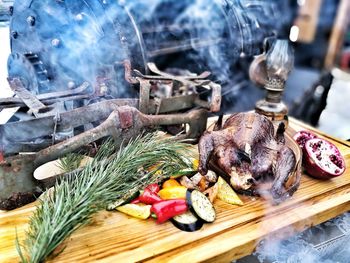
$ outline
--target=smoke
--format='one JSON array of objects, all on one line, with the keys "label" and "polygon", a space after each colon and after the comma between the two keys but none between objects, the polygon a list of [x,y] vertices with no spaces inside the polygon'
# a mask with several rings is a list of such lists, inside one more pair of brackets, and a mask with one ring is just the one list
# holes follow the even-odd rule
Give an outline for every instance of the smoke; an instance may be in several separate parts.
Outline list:
[{"label": "smoke", "polygon": [[[261,53],[265,36],[277,35],[281,28],[291,22],[291,13],[288,6],[287,1],[249,0],[185,0],[181,1],[173,0],[139,0],[137,1],[126,1],[126,5],[135,19],[142,35],[147,59],[156,63],[160,68],[165,69],[169,67],[185,68],[197,73],[206,70],[212,71],[212,79],[222,84],[223,100],[223,105],[228,111],[237,110],[242,111],[251,109],[252,105],[263,96],[263,92],[255,87],[249,84],[247,72],[252,56]],[[231,107],[237,105],[235,109]]]},{"label": "smoke", "polygon": [[260,242],[254,254],[261,263],[272,262],[286,262],[295,263],[299,262],[318,263],[328,263],[349,262],[350,248],[348,245],[350,240],[350,213],[346,213],[319,226],[316,226],[306,230],[298,234],[292,227],[288,229],[293,236],[287,239],[280,239],[271,236]]},{"label": "smoke", "polygon": [[[11,31],[16,32],[16,37],[12,39],[12,51],[23,54],[36,53],[44,66],[41,70],[47,73],[39,75],[41,91],[64,90],[74,85],[78,85],[87,80],[94,86],[98,86],[102,82],[110,88],[110,92],[113,97],[124,97],[130,95],[130,90],[124,85],[122,73],[115,68],[124,59],[131,60],[134,67],[143,70],[146,61],[155,61],[163,68],[175,66],[197,72],[205,70],[212,71],[215,79],[223,83],[233,78],[232,68],[239,58],[260,53],[263,39],[277,31],[282,24],[283,16],[277,7],[277,3],[282,1],[254,0],[187,0],[181,1],[171,0],[95,1],[15,1],[14,12],[11,23]],[[26,75],[22,72],[13,72],[9,75],[19,74]]]},{"label": "smoke", "polygon": [[[184,65],[188,65],[186,58],[191,59],[196,64],[195,71],[210,70],[214,73],[216,79],[225,83],[232,75],[231,68],[240,57],[250,56],[260,53],[263,40],[266,36],[275,34],[283,24],[286,16],[281,13],[282,9],[277,7],[277,3],[282,1],[264,1],[210,0],[187,0],[183,1],[169,0],[163,1],[155,0],[151,1],[140,0],[125,2],[136,19],[142,32],[149,32],[143,35],[145,44],[151,60],[157,60],[154,54],[166,47],[171,47],[178,52],[185,49],[187,54],[181,54]],[[192,50],[188,52],[188,45]],[[169,65],[174,62],[168,61]],[[275,23],[276,19],[280,23]]]}]

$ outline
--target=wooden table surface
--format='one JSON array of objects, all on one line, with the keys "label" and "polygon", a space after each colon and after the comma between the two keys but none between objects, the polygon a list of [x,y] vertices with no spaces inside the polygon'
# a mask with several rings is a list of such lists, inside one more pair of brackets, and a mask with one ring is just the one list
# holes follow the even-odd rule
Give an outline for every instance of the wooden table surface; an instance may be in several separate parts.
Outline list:
[{"label": "wooden table surface", "polygon": [[[349,210],[350,206],[350,168],[343,175],[328,181],[321,181],[303,175],[300,187],[291,199],[277,206],[271,206],[268,202],[258,198],[242,197],[245,204],[241,207],[229,205],[217,199],[214,204],[217,212],[217,220],[211,224],[205,224],[201,230],[191,233],[180,231],[169,222],[157,226],[153,219],[143,220],[135,219],[118,212],[112,212],[102,211],[95,216],[91,224],[80,229],[64,242],[65,250],[52,261],[57,262],[89,262],[93,261],[112,262],[196,262],[200,261],[227,262],[251,254],[259,241],[268,235],[287,236],[330,219]],[[17,228],[19,238],[23,239],[29,217],[35,208],[34,203],[9,212],[0,211],[0,262],[18,262],[18,257],[15,247],[15,228]],[[337,145],[345,158],[347,167],[350,167],[350,144],[317,132]],[[292,118],[289,126],[295,130],[310,128]]]}]

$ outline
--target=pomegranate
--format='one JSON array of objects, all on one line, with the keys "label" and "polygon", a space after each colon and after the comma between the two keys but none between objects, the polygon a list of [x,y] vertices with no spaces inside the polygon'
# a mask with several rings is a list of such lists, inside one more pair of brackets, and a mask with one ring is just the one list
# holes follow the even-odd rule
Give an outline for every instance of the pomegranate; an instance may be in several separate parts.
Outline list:
[{"label": "pomegranate", "polygon": [[338,148],[333,144],[323,139],[318,138],[306,140],[304,148],[303,155],[304,166],[307,173],[312,176],[316,178],[323,179],[328,179],[339,176],[345,171],[345,162]]},{"label": "pomegranate", "polygon": [[299,145],[303,150],[305,145],[305,144],[308,140],[316,138],[319,138],[315,134],[309,131],[304,130],[297,132],[293,137],[293,138]]}]

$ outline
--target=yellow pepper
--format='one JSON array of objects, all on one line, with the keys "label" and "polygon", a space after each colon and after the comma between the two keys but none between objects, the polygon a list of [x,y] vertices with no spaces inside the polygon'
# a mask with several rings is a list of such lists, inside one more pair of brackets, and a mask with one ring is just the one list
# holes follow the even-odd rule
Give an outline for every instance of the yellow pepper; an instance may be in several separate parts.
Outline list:
[{"label": "yellow pepper", "polygon": [[199,164],[199,160],[197,159],[193,159],[192,164],[193,170],[198,171]]},{"label": "yellow pepper", "polygon": [[161,165],[160,163],[157,163],[153,165],[148,168],[149,173],[150,172],[154,172],[154,175],[159,176],[157,175],[162,175],[162,171],[163,170],[159,169]]},{"label": "yellow pepper", "polygon": [[159,191],[158,194],[163,200],[176,199],[186,199],[186,194],[187,188],[183,186],[174,186],[172,187],[164,188]]},{"label": "yellow pepper", "polygon": [[116,210],[136,218],[143,219],[147,219],[151,214],[151,210],[150,212],[151,206],[152,205],[133,204],[125,204],[125,205],[117,207]]},{"label": "yellow pepper", "polygon": [[179,182],[177,180],[173,179],[169,179],[163,182],[165,183],[162,184],[162,188],[166,188],[178,186],[181,186]]}]

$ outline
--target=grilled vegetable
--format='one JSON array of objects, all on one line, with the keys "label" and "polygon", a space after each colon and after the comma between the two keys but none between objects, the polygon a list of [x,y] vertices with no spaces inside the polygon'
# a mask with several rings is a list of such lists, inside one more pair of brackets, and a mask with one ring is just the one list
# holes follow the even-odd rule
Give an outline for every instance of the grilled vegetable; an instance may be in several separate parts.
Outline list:
[{"label": "grilled vegetable", "polygon": [[143,219],[147,219],[151,214],[151,205],[133,204],[125,204],[125,205],[117,207],[116,210],[136,218]]},{"label": "grilled vegetable", "polygon": [[221,177],[219,177],[218,182],[218,189],[217,198],[227,203],[235,205],[243,205],[243,203],[238,196],[234,191],[230,185]]},{"label": "grilled vegetable", "polygon": [[190,168],[186,168],[184,169],[183,169],[171,175],[170,178],[175,178],[175,179],[185,175],[190,175],[188,176],[195,174],[196,172],[197,171]]},{"label": "grilled vegetable", "polygon": [[177,180],[173,179],[169,179],[165,181],[162,185],[163,190],[165,188],[167,188],[176,186],[180,186],[180,184]]},{"label": "grilled vegetable", "polygon": [[219,187],[217,182],[213,186],[205,190],[203,193],[207,196],[211,203],[213,203],[215,200],[217,196]]},{"label": "grilled vegetable", "polygon": [[200,229],[203,225],[203,221],[195,216],[192,212],[188,211],[186,213],[176,216],[170,219],[170,220],[173,224],[176,227],[183,231],[189,232],[193,232]]},{"label": "grilled vegetable", "polygon": [[198,189],[202,192],[206,190],[208,188],[209,184],[209,183],[205,177],[199,173],[195,173],[189,180],[189,178],[185,176],[181,177],[180,182],[183,185],[188,185],[188,187],[186,188],[193,189]]},{"label": "grilled vegetable", "polygon": [[209,184],[209,183],[203,175],[202,177],[198,184],[198,189],[202,192],[203,192],[208,188]]},{"label": "grilled vegetable", "polygon": [[185,213],[188,209],[188,207],[185,200],[181,199],[175,199],[173,200],[166,200],[153,204],[151,208],[151,212],[155,214],[157,218],[157,223],[162,223],[175,216]]},{"label": "grilled vegetable", "polygon": [[136,198],[131,201],[130,200],[130,204],[136,204],[141,203],[140,198],[138,197]]},{"label": "grilled vegetable", "polygon": [[207,181],[212,183],[217,182],[218,178],[215,172],[211,170],[208,170],[207,175],[206,173],[205,177]]},{"label": "grilled vegetable", "polygon": [[147,171],[150,172],[154,172],[154,175],[162,175],[163,171],[160,168],[161,164],[159,163],[153,165],[149,167],[148,167]]},{"label": "grilled vegetable", "polygon": [[190,178],[190,179],[193,183],[193,184],[197,186],[204,177],[199,173],[197,173]]},{"label": "grilled vegetable", "polygon": [[180,179],[180,184],[184,186],[189,189],[194,189],[196,188],[196,184],[195,186],[192,181],[186,176],[182,176]]},{"label": "grilled vegetable", "polygon": [[198,169],[199,164],[199,160],[197,159],[193,159],[192,164],[193,170],[197,171]]},{"label": "grilled vegetable", "polygon": [[145,189],[141,195],[139,197],[139,201],[145,204],[153,204],[162,201],[162,200],[158,195],[157,193],[153,192],[148,188],[145,188]]},{"label": "grilled vegetable", "polygon": [[186,200],[191,211],[198,217],[206,222],[210,223],[214,221],[216,217],[216,213],[214,208],[212,204],[208,198],[201,192],[197,190],[187,190],[186,196]]},{"label": "grilled vegetable", "polygon": [[156,183],[154,183],[149,185],[144,189],[147,190],[148,190],[154,193],[158,193],[160,190],[160,188],[158,184]]},{"label": "grilled vegetable", "polygon": [[187,188],[183,186],[173,186],[175,187],[162,188],[164,189],[160,190],[158,194],[160,198],[164,200],[175,199],[186,199],[186,194]]},{"label": "grilled vegetable", "polygon": [[128,203],[137,198],[139,198],[138,197],[140,193],[137,189],[136,191],[131,191],[123,197],[124,198],[119,199],[113,203],[109,204],[108,204],[106,209],[109,211],[116,209],[117,207]]}]

